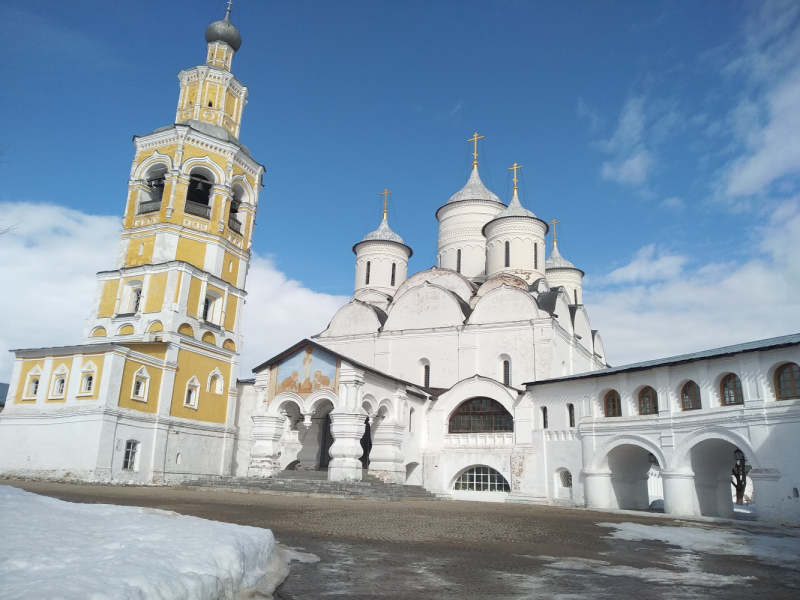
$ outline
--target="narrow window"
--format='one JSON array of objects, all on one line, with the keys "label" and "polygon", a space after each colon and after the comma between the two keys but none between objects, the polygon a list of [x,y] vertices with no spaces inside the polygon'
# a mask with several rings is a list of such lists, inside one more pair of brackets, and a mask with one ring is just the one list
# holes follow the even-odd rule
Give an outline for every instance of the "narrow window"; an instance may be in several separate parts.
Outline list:
[{"label": "narrow window", "polygon": [[54,394],[57,395],[63,395],[65,388],[65,380],[62,376],[62,378],[57,379],[54,389]]},{"label": "narrow window", "polygon": [[185,397],[184,406],[192,408],[197,408],[198,403],[199,387],[199,382],[196,377],[192,377],[187,384]]},{"label": "narrow window", "polygon": [[146,382],[145,378],[137,377],[134,384],[134,388],[133,393],[134,397],[139,398],[143,398],[145,393]]},{"label": "narrow window", "polygon": [[231,260],[229,260],[228,271],[231,272],[232,272],[233,261]]},{"label": "narrow window", "polygon": [[506,268],[510,267],[510,242],[506,241],[505,244],[505,266]]},{"label": "narrow window", "polygon": [[39,381],[39,377],[35,377],[31,379],[29,390],[29,396],[34,396],[38,393]]},{"label": "narrow window", "polygon": [[574,299],[574,303],[577,305],[578,303],[577,290],[573,290]]},{"label": "narrow window", "polygon": [[777,398],[780,400],[800,397],[800,367],[794,363],[787,363],[776,370],[775,378],[776,384]]},{"label": "narrow window", "polygon": [[605,416],[608,417],[617,417],[621,416],[621,401],[619,393],[614,390],[610,390],[606,395],[604,400]]},{"label": "narrow window", "polygon": [[207,321],[209,320],[209,317],[212,313],[213,299],[210,297],[206,297],[204,303],[202,318]]},{"label": "narrow window", "polygon": [[574,405],[572,404],[568,404],[568,409],[569,427],[574,429],[575,425],[575,416]]},{"label": "narrow window", "polygon": [[409,415],[408,430],[410,434],[412,432],[413,422],[414,409],[410,407]]},{"label": "narrow window", "polygon": [[511,386],[510,379],[511,381],[510,374],[510,361],[504,359],[503,364],[503,383],[507,386]]},{"label": "narrow window", "polygon": [[208,106],[209,107],[213,107],[213,102],[209,101]]},{"label": "narrow window", "polygon": [[682,402],[682,407],[684,411],[700,409],[701,407],[701,399],[699,387],[694,381],[689,381],[683,386],[681,394]]},{"label": "narrow window", "polygon": [[81,391],[87,393],[92,391],[93,383],[93,375],[89,374],[84,377],[82,382]]},{"label": "narrow window", "polygon": [[657,393],[653,388],[648,386],[642,389],[639,394],[639,415],[658,414],[658,404]]},{"label": "narrow window", "polygon": [[139,256],[142,256],[144,252],[144,243],[140,243],[138,252]]},{"label": "narrow window", "polygon": [[188,388],[187,391],[185,403],[188,406],[194,406],[196,402],[196,390],[193,388]]},{"label": "narrow window", "polygon": [[395,286],[396,276],[396,263],[392,263],[391,276],[391,284],[389,284],[393,287]]},{"label": "narrow window", "polygon": [[462,250],[458,248],[457,253],[457,258],[456,271],[461,274],[461,268]]},{"label": "narrow window", "polygon": [[425,365],[424,368],[424,387],[430,387],[430,365]]},{"label": "narrow window", "polygon": [[367,261],[366,266],[366,270],[365,285],[369,285],[370,281],[371,263],[370,261]]},{"label": "narrow window", "polygon": [[542,407],[542,423],[543,429],[548,429],[548,416],[547,407]]},{"label": "narrow window", "polygon": [[538,270],[538,245],[536,242],[534,245],[534,268]]},{"label": "narrow window", "polygon": [[137,462],[136,460],[138,452],[139,443],[135,441],[130,440],[126,442],[125,452],[123,460],[123,470],[128,470],[132,471],[136,470]]},{"label": "narrow window", "polygon": [[130,312],[135,313],[140,312],[141,303],[142,289],[140,288],[134,288],[131,293],[131,299]]},{"label": "narrow window", "polygon": [[723,405],[734,405],[743,404],[743,397],[741,381],[737,375],[731,373],[723,378],[721,385],[721,396]]}]

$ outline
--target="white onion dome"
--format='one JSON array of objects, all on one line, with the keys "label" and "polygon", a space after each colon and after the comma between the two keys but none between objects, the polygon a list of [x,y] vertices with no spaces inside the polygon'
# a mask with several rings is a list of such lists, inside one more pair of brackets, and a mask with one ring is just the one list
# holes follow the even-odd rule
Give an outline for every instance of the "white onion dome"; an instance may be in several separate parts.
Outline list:
[{"label": "white onion dome", "polygon": [[508,206],[501,210],[484,226],[483,231],[484,235],[486,235],[486,228],[493,223],[501,219],[514,217],[515,218],[530,218],[541,222],[545,228],[544,230],[545,234],[549,231],[549,226],[535,215],[532,211],[528,210],[522,206],[518,198],[517,191],[515,188],[512,199]]},{"label": "white onion dome", "polygon": [[223,42],[227,44],[236,52],[241,46],[241,35],[237,28],[229,22],[229,18],[230,8],[228,8],[225,19],[211,23],[207,28],[205,32],[205,38],[207,43],[218,42]]},{"label": "white onion dome", "polygon": [[468,180],[465,186],[448,200],[446,204],[467,200],[486,200],[496,202],[502,204],[502,201],[482,183],[478,173],[478,169],[474,167]]},{"label": "white onion dome", "polygon": [[413,254],[411,248],[406,245],[401,237],[390,229],[386,215],[385,214],[379,226],[376,230],[369,233],[358,243],[353,246],[353,251],[356,252],[356,249],[361,243],[374,241],[391,242],[399,244],[408,249],[409,257]]},{"label": "white onion dome", "polygon": [[583,271],[574,266],[571,262],[561,256],[555,243],[554,244],[553,249],[550,255],[546,261],[546,270],[557,269],[572,269],[578,271],[583,275]]}]

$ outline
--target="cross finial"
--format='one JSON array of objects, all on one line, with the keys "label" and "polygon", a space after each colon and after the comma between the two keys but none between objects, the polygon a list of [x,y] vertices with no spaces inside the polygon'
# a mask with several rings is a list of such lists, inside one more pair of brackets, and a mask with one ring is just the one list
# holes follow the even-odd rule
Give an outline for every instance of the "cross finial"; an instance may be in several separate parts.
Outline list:
[{"label": "cross finial", "polygon": [[387,217],[387,207],[388,197],[392,192],[387,189],[389,188],[385,188],[385,189],[381,194],[383,197],[383,205],[384,203],[383,212],[383,219],[385,220]]},{"label": "cross finial", "polygon": [[477,168],[478,163],[477,159],[478,155],[477,150],[477,143],[479,139],[483,139],[485,136],[479,136],[477,132],[475,132],[472,138],[468,139],[468,142],[474,142],[474,146],[473,157],[474,157],[473,164],[473,169]]},{"label": "cross finial", "polygon": [[556,221],[554,218],[550,223],[552,225],[553,229],[553,247],[555,248],[557,247],[556,230],[556,224],[560,223],[560,221]]},{"label": "cross finial", "polygon": [[517,176],[517,170],[523,166],[519,165],[515,162],[513,166],[508,169],[514,171],[513,180],[514,184],[514,188],[513,188],[516,193],[517,189],[517,185],[518,181]]},{"label": "cross finial", "polygon": [[234,0],[228,0],[227,5],[227,7],[225,19],[227,21],[229,21],[229,17],[232,9],[233,1]]}]

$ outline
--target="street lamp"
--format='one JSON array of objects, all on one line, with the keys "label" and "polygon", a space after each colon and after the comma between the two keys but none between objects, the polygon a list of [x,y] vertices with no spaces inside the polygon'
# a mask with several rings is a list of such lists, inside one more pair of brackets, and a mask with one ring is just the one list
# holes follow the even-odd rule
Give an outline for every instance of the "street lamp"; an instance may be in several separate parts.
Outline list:
[{"label": "street lamp", "polygon": [[742,505],[747,481],[747,475],[750,471],[751,467],[744,454],[740,449],[736,448],[734,452],[734,458],[735,462],[732,471],[733,481],[731,482],[736,492],[736,505]]}]

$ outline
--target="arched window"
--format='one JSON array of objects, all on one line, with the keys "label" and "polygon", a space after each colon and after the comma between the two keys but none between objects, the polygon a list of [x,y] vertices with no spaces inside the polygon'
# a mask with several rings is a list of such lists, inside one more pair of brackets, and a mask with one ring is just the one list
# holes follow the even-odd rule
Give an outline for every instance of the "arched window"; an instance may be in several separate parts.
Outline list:
[{"label": "arched window", "polygon": [[456,266],[456,271],[461,274],[461,269],[462,251],[461,249],[457,249],[457,254],[456,259],[457,257]]},{"label": "arched window", "polygon": [[464,433],[506,431],[513,431],[513,417],[500,403],[489,398],[473,398],[462,403],[454,412],[449,421],[449,433]]},{"label": "arched window", "polygon": [[572,476],[569,470],[563,470],[560,475],[561,483],[562,487],[567,488],[573,488]]},{"label": "arched window", "polygon": [[505,244],[505,266],[506,268],[510,267],[510,242],[506,241]]},{"label": "arched window", "polygon": [[534,268],[538,270],[538,245],[536,242],[534,245]]},{"label": "arched window", "polygon": [[743,404],[743,395],[741,381],[736,374],[731,373],[725,376],[722,380],[720,386],[720,396],[723,405],[736,405]]},{"label": "arched window", "polygon": [[92,374],[88,374],[83,377],[81,388],[81,393],[91,393],[93,386],[93,379],[94,379]]},{"label": "arched window", "polygon": [[509,360],[503,360],[503,383],[507,386],[511,386],[511,375],[510,370],[511,366]]},{"label": "arched window", "polygon": [[390,285],[393,287],[395,286],[396,276],[396,263],[392,263],[391,276],[391,281]]},{"label": "arched window", "polygon": [[693,381],[688,381],[683,387],[681,393],[682,405],[683,411],[692,410],[696,410],[701,408],[701,399],[699,386]]},{"label": "arched window", "polygon": [[196,409],[198,404],[199,388],[200,388],[199,381],[194,376],[187,382],[184,406]]},{"label": "arched window", "polygon": [[65,381],[64,377],[59,377],[55,382],[53,390],[53,394],[57,396],[63,395],[65,390]]},{"label": "arched window", "polygon": [[573,291],[574,298],[574,302],[577,306],[578,303],[578,300],[577,291],[575,288]]},{"label": "arched window", "polygon": [[658,414],[658,404],[657,393],[653,388],[648,386],[642,389],[639,394],[639,415]]},{"label": "arched window", "polygon": [[426,387],[430,387],[430,365],[425,364],[423,368],[423,386]]},{"label": "arched window", "polygon": [[542,407],[541,412],[542,410],[542,423],[543,429],[548,429],[548,414],[547,407]]},{"label": "arched window", "polygon": [[619,417],[622,415],[621,406],[621,399],[619,394],[616,390],[611,390],[606,395],[604,399],[605,417]]},{"label": "arched window", "polygon": [[456,479],[453,490],[470,491],[509,492],[510,487],[506,479],[501,474],[491,467],[483,466],[479,466],[466,470]]},{"label": "arched window", "polygon": [[567,405],[568,413],[569,427],[574,429],[575,425],[575,416],[574,405],[570,403],[570,404]]},{"label": "arched window", "polygon": [[132,313],[139,313],[141,309],[142,288],[135,288],[131,290],[129,312]]},{"label": "arched window", "polygon": [[[210,179],[201,173],[191,173],[190,178],[189,187],[187,195],[187,201],[203,206],[208,206],[210,202],[210,195],[212,183]],[[205,214],[197,216],[206,216]]]},{"label": "arched window", "polygon": [[54,379],[50,396],[52,398],[62,398],[65,393],[68,370],[62,363],[54,372]]},{"label": "arched window", "polygon": [[149,375],[145,367],[141,367],[134,375],[134,381],[131,392],[131,399],[139,401],[146,402],[148,393],[149,381]]},{"label": "arched window", "polygon": [[370,261],[367,261],[366,266],[366,270],[365,285],[369,285],[370,281],[371,263]]},{"label": "arched window", "polygon": [[780,400],[800,397],[800,367],[794,363],[787,363],[777,369],[775,375],[775,385],[777,393],[777,398]]},{"label": "arched window", "polygon": [[40,379],[37,377],[32,377],[30,381],[29,390],[29,396],[35,396],[38,392],[39,383]]},{"label": "arched window", "polygon": [[408,429],[409,433],[413,432],[412,431],[413,425],[414,408],[410,408],[409,412]]},{"label": "arched window", "polygon": [[202,316],[203,320],[208,320],[211,313],[212,315],[213,298],[207,296],[204,301]]}]

